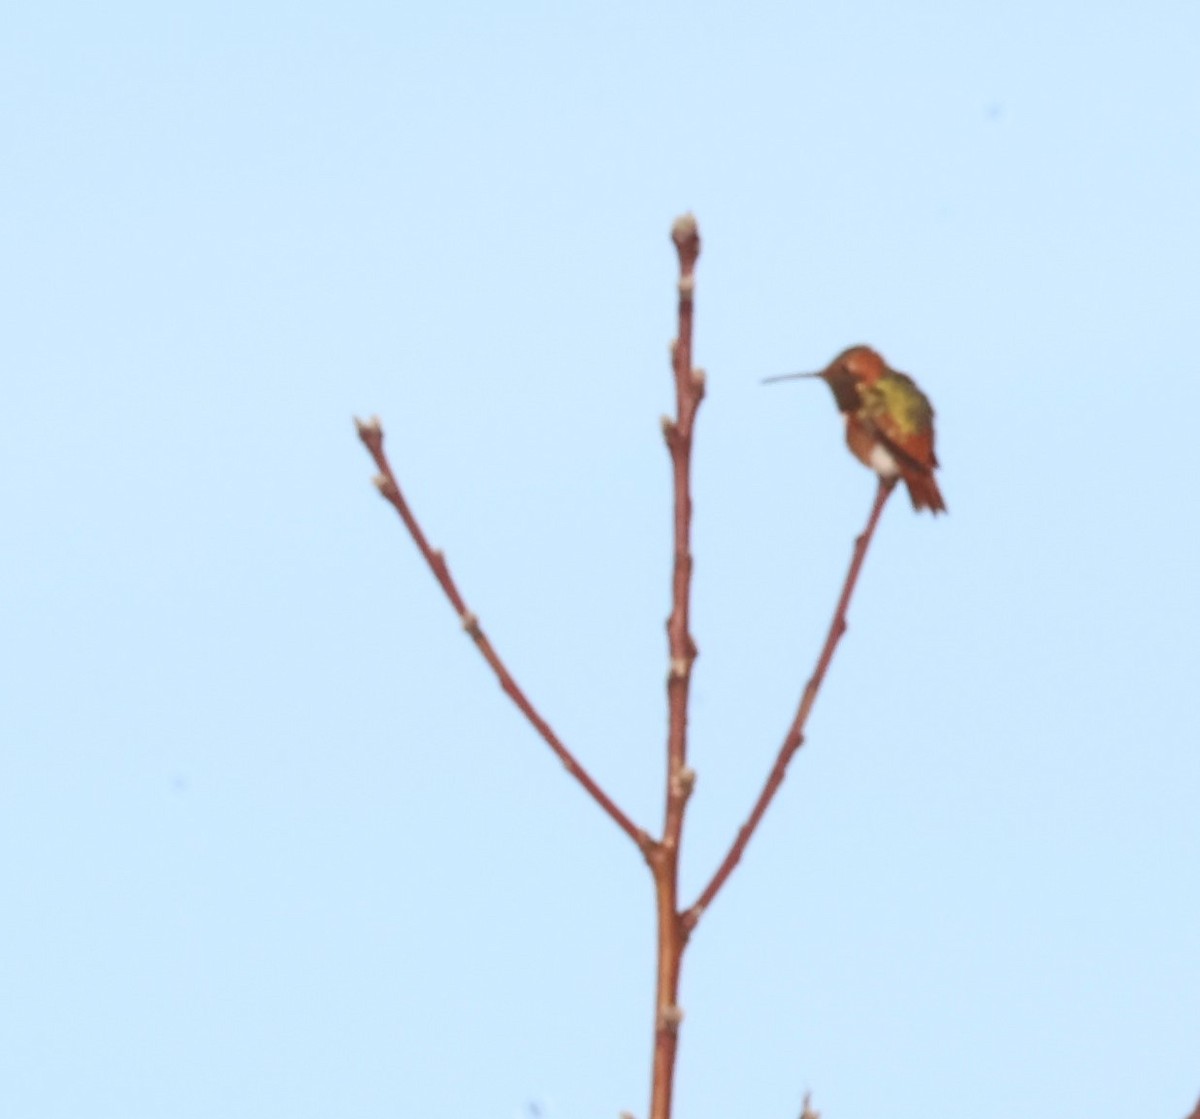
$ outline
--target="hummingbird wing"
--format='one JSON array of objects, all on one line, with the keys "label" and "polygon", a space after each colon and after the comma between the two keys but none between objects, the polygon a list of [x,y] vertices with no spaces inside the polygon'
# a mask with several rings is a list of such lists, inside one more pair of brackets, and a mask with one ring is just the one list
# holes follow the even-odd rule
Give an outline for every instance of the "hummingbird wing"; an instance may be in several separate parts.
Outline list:
[{"label": "hummingbird wing", "polygon": [[873,385],[866,386],[863,395],[862,418],[874,431],[883,444],[899,459],[925,473],[939,466],[934,449],[933,410],[927,398],[910,378],[902,373],[890,372]]}]

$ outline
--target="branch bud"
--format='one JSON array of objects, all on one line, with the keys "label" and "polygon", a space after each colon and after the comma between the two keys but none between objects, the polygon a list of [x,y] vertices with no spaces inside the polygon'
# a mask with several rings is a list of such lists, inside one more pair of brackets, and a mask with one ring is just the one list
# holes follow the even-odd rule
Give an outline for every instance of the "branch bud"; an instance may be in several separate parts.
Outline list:
[{"label": "branch bud", "polygon": [[681,274],[688,275],[693,269],[700,252],[700,238],[696,221],[692,213],[687,213],[676,220],[672,227],[671,236],[676,247],[680,262]]},{"label": "branch bud", "polygon": [[696,784],[697,776],[695,770],[685,765],[676,774],[672,782],[675,794],[685,798],[689,798]]},{"label": "branch bud", "polygon": [[684,1017],[684,1011],[677,1005],[671,1005],[661,1011],[659,1017],[659,1029],[672,1034],[676,1033]]},{"label": "branch bud", "polygon": [[689,212],[676,219],[672,226],[671,237],[677,243],[694,238],[699,234],[695,216]]}]

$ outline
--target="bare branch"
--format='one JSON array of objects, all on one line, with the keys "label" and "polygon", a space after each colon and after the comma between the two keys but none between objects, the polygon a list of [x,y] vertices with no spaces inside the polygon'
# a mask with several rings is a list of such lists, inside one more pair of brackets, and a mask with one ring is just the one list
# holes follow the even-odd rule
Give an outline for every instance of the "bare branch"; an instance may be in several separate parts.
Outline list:
[{"label": "bare branch", "polygon": [[358,434],[372,457],[379,472],[374,481],[381,494],[397,511],[433,574],[457,613],[465,629],[497,677],[502,688],[567,769],[602,809],[630,837],[648,859],[655,844],[647,833],[632,822],[596,782],[561,741],[519,687],[480,626],[479,620],[467,607],[451,575],[442,553],[430,547],[424,533],[404,498],[383,448],[384,435],[379,418],[373,417],[368,421],[356,420]]},{"label": "bare branch", "polygon": [[680,268],[677,336],[671,351],[676,393],[677,417],[664,421],[664,435],[672,460],[674,491],[674,554],[671,613],[667,622],[669,653],[668,693],[669,709],[668,772],[664,843],[678,842],[686,798],[676,792],[679,771],[685,767],[688,696],[692,669],[698,651],[690,630],[690,592],[693,561],[690,549],[692,502],[690,491],[690,466],[694,420],[705,391],[704,372],[692,367],[695,267],[700,251],[700,239],[695,219],[688,213],[676,221],[671,233],[678,252]]},{"label": "bare branch", "polygon": [[787,733],[764,786],[746,822],[740,829],[730,849],[711,880],[697,900],[682,916],[685,931],[690,932],[698,922],[740,860],[751,838],[784,779],[789,762],[804,742],[804,728],[838,643],[847,628],[846,614],[866,554],[885,504],[895,485],[895,479],[880,482],[865,529],[856,540],[852,558],[831,625],[812,676],[805,687],[795,718]]},{"label": "bare branch", "polygon": [[670,1119],[678,1032],[684,1013],[677,1003],[680,968],[687,937],[678,908],[678,861],[685,809],[696,778],[686,762],[688,704],[691,676],[698,649],[690,631],[690,595],[693,561],[690,549],[691,516],[690,469],[694,420],[705,391],[705,374],[692,366],[695,269],[701,246],[696,220],[688,213],[675,222],[671,233],[679,258],[677,335],[670,349],[676,392],[676,417],[663,417],[662,430],[671,457],[674,492],[672,606],[667,622],[668,650],[667,686],[669,718],[663,841],[649,860],[655,882],[658,938],[654,1059],[650,1119]]}]

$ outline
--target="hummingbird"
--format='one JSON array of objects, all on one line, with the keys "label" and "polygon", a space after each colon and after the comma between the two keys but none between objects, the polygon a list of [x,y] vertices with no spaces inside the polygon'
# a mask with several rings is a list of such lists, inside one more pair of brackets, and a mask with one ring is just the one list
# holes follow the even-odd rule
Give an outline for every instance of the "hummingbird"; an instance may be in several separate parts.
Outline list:
[{"label": "hummingbird", "polygon": [[820,378],[828,384],[845,421],[847,446],[854,455],[887,483],[903,478],[915,510],[927,508],[934,514],[947,510],[933,473],[938,464],[934,450],[933,407],[910,376],[889,367],[878,352],[862,344],[843,350],[822,372],[789,374],[766,378],[763,383],[802,378]]}]

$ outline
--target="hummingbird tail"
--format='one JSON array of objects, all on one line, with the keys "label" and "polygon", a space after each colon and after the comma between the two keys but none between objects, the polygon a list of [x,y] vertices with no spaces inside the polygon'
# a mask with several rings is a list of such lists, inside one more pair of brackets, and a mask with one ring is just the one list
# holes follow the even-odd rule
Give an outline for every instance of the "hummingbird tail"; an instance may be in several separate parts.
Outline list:
[{"label": "hummingbird tail", "polygon": [[918,511],[928,508],[934,515],[948,511],[933,474],[909,469],[902,472],[914,509]]}]

